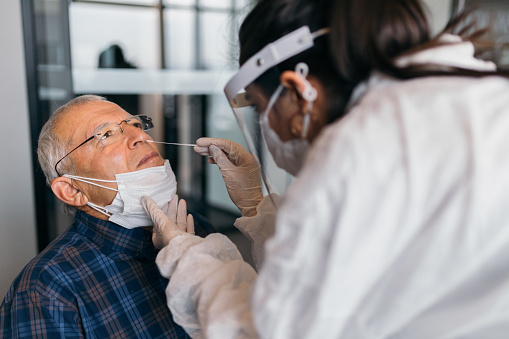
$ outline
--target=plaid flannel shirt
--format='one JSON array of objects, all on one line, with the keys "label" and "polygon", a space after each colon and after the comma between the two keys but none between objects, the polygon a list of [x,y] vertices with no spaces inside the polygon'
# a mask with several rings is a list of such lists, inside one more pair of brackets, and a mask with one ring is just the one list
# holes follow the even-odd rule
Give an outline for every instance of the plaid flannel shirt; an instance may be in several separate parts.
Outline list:
[{"label": "plaid flannel shirt", "polygon": [[[74,338],[78,337],[99,338],[189,338],[183,329],[173,322],[172,316],[166,304],[165,289],[169,281],[160,275],[155,263],[157,252],[154,248],[151,238],[151,233],[143,228],[127,229],[110,222],[97,219],[82,212],[77,212],[74,224],[54,241],[25,267],[13,283],[0,307],[0,338]],[[213,231],[212,225],[196,214],[196,234],[203,236]]]}]

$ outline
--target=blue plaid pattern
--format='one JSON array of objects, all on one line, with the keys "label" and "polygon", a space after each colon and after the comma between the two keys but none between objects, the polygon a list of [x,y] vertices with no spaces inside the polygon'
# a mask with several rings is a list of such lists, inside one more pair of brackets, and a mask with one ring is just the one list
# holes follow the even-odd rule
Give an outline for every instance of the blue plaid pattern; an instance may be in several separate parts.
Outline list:
[{"label": "blue plaid pattern", "polygon": [[[151,232],[141,228],[129,230],[110,222],[97,219],[82,212],[77,212],[74,224],[54,241],[25,267],[13,283],[0,307],[0,338],[7,338],[189,338],[182,328],[173,322],[172,316],[166,304],[165,289],[169,281],[160,275],[155,263],[157,252],[154,248],[151,238]],[[196,233],[203,236],[213,231],[212,226],[196,223]]]}]

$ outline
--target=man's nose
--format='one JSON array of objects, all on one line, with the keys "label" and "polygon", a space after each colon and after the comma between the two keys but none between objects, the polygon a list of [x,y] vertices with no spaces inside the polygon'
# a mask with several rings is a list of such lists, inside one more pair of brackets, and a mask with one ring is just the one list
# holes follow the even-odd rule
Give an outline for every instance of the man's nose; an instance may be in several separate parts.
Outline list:
[{"label": "man's nose", "polygon": [[131,148],[136,147],[137,143],[145,142],[149,137],[144,131],[136,127],[126,124],[123,127],[125,137],[126,137],[128,142],[128,146]]}]

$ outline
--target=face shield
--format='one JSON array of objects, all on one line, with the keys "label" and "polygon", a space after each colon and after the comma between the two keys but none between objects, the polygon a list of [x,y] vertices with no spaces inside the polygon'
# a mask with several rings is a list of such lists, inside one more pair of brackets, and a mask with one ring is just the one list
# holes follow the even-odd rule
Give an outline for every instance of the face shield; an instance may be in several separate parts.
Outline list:
[{"label": "face shield", "polygon": [[280,74],[276,66],[282,62],[309,49],[314,46],[314,39],[329,32],[327,28],[311,33],[308,26],[304,26],[269,44],[245,62],[240,69],[227,84],[224,91],[245,139],[249,152],[254,156],[258,163],[263,183],[267,192],[283,194],[292,177],[277,167],[269,152],[260,127],[260,119],[264,118],[273,130],[277,131],[279,126],[286,123],[282,118],[284,110],[297,108],[290,106],[285,98],[286,92],[280,84]]}]

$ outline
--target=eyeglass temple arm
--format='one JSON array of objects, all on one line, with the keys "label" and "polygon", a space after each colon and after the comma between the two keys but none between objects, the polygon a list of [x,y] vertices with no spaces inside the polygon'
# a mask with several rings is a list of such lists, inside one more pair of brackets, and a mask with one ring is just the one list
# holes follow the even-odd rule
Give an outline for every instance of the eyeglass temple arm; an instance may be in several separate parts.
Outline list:
[{"label": "eyeglass temple arm", "polygon": [[77,146],[69,152],[56,163],[54,168],[59,177],[61,176],[57,169],[57,165],[69,155],[73,152],[78,148],[85,144],[86,143],[94,138],[95,137],[94,135],[92,136]]}]

